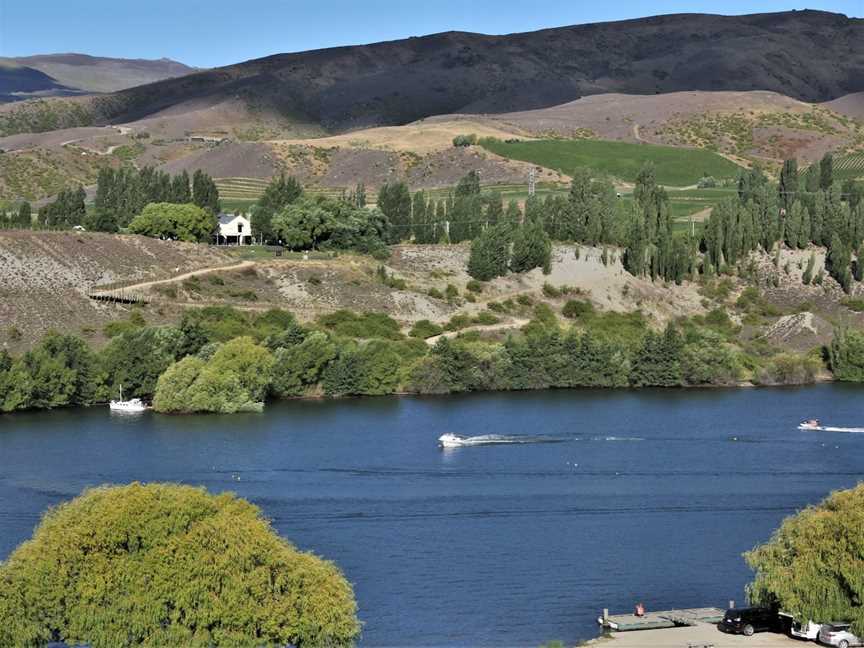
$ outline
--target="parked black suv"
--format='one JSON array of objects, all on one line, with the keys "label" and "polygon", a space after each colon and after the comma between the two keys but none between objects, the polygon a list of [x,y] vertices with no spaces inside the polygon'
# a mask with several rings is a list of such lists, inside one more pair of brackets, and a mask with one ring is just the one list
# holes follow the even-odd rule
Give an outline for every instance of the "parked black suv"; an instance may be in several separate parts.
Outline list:
[{"label": "parked black suv", "polygon": [[769,631],[775,631],[779,629],[779,617],[777,611],[769,608],[733,608],[726,611],[724,617],[718,624],[718,629],[724,632],[749,636],[756,632]]}]

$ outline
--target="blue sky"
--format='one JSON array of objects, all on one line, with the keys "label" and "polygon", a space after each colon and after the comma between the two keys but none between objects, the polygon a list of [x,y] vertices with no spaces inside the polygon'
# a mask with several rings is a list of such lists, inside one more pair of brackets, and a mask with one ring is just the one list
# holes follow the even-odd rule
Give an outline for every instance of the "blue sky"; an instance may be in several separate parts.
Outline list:
[{"label": "blue sky", "polygon": [[695,12],[738,14],[808,8],[832,11],[864,18],[864,0],[808,1],[805,6],[770,0],[707,0],[642,2],[627,0],[588,3],[577,0],[428,0],[421,2],[414,0],[0,0],[0,56],[61,52],[80,52],[94,55],[139,58],[169,57],[194,66],[209,67],[223,65],[277,53],[401,38],[451,30],[462,30],[496,34],[607,20],[617,20],[664,13]]}]

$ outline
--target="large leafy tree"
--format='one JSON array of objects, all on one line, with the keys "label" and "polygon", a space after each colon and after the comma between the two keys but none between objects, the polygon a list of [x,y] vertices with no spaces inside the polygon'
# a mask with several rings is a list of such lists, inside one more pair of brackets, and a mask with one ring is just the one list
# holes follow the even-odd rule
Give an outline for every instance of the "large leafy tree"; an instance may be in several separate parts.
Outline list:
[{"label": "large leafy tree", "polygon": [[75,336],[50,333],[33,349],[25,353],[11,364],[5,378],[6,386],[5,397],[0,406],[4,411],[37,408],[49,408],[91,404],[96,396],[97,373],[95,357],[84,341]]},{"label": "large leafy tree", "polygon": [[860,331],[839,329],[835,331],[829,350],[830,365],[835,378],[843,381],[864,382],[864,332]]},{"label": "large leafy tree", "polygon": [[256,506],[229,493],[213,496],[202,489],[176,484],[134,484],[92,489],[48,512],[30,539],[18,547],[0,569],[0,646],[44,645],[59,640],[69,645],[86,644],[95,648],[122,646],[351,646],[361,630],[351,586],[334,564],[299,550],[278,536]]},{"label": "large leafy tree", "polygon": [[154,394],[158,378],[172,363],[181,357],[188,344],[184,331],[176,327],[166,326],[162,327],[147,327],[125,332],[113,338],[99,354],[101,367],[109,396],[114,398],[122,385],[124,397],[150,398]]},{"label": "large leafy tree", "polygon": [[302,195],[303,187],[295,177],[282,174],[272,179],[252,210],[252,229],[255,236],[261,236],[265,241],[274,240],[274,231],[272,222],[274,215],[281,211],[294,202]]},{"label": "large leafy tree", "polygon": [[273,358],[267,349],[258,345],[249,337],[238,337],[220,346],[208,360],[193,356],[189,356],[171,365],[158,379],[153,404],[157,411],[175,413],[208,412],[223,413],[259,410],[269,388]]},{"label": "large leafy tree", "polygon": [[204,242],[210,240],[216,228],[216,217],[212,211],[190,204],[151,203],[130,223],[129,228],[133,233],[141,234],[147,236],[193,242],[197,241]]},{"label": "large leafy tree", "polygon": [[758,604],[777,605],[802,620],[813,620],[818,622],[851,621],[855,635],[864,636],[864,535],[864,483],[853,489],[834,492],[818,506],[812,506],[786,519],[768,542],[745,554],[747,562],[755,570],[755,577],[748,590],[751,601]]},{"label": "large leafy tree", "polygon": [[289,247],[297,250],[320,249],[355,249],[362,252],[373,252],[383,247],[383,242],[387,229],[387,222],[381,212],[376,209],[359,208],[346,201],[333,199],[322,196],[302,197],[290,204],[272,219],[272,225],[275,236]]}]

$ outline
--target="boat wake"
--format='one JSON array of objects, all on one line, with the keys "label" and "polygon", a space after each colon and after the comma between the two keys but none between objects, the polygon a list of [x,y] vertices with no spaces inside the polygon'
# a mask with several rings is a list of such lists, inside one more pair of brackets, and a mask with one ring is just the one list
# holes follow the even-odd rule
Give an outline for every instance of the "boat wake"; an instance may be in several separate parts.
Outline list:
[{"label": "boat wake", "polygon": [[464,436],[448,433],[440,436],[438,440],[439,446],[446,448],[489,445],[525,444],[548,443],[554,443],[566,441],[565,439],[556,437],[535,435],[499,435],[495,434],[474,436]]},{"label": "boat wake", "polygon": [[864,433],[864,427],[836,427],[830,426],[808,427],[799,426],[799,429],[814,431],[849,433]]}]

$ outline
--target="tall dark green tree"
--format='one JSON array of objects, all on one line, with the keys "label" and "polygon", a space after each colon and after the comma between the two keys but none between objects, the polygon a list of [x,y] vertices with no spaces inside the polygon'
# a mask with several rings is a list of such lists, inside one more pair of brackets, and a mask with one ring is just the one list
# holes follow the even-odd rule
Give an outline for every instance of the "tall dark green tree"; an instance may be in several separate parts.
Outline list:
[{"label": "tall dark green tree", "polygon": [[541,222],[537,220],[528,220],[516,230],[513,236],[513,243],[510,261],[510,269],[514,272],[526,272],[538,267],[543,269],[544,274],[548,274],[551,269],[551,255],[552,247],[550,238],[545,231]]},{"label": "tall dark green tree", "polygon": [[845,292],[850,293],[852,282],[851,263],[851,253],[848,247],[841,239],[838,233],[834,232],[826,259],[826,269],[830,275],[839,283]]},{"label": "tall dark green tree", "polygon": [[631,384],[638,386],[650,386],[669,387],[681,385],[683,381],[681,362],[684,345],[681,336],[673,324],[669,324],[661,336],[649,330],[644,339],[642,346],[637,352],[633,360],[630,379]]},{"label": "tall dark green tree", "polygon": [[819,187],[824,190],[829,190],[832,186],[834,181],[833,160],[833,154],[829,152],[822,157],[819,166]]},{"label": "tall dark green tree", "polygon": [[17,227],[25,228],[29,228],[33,226],[31,206],[29,202],[23,201],[20,205],[14,217],[14,222]]},{"label": "tall dark green tree", "polygon": [[411,234],[411,225],[412,201],[408,187],[403,181],[385,183],[379,190],[377,205],[388,221],[389,225],[387,242],[393,244],[409,238]]},{"label": "tall dark green tree", "polygon": [[[194,172],[192,182],[192,201],[195,205],[208,210],[214,214],[218,214],[220,210],[219,193],[215,183],[211,177],[206,173],[199,169]],[[152,199],[150,202],[159,202]]]},{"label": "tall dark green tree", "polygon": [[184,204],[192,202],[191,184],[187,170],[183,170],[182,172],[171,179],[171,202],[179,204]]},{"label": "tall dark green tree", "polygon": [[799,187],[798,167],[796,159],[789,159],[784,162],[779,179],[778,191],[779,201],[782,208],[786,210],[787,216],[793,204],[797,198]]},{"label": "tall dark green tree", "polygon": [[487,281],[507,273],[509,264],[512,233],[514,226],[506,222],[502,222],[488,227],[477,237],[472,241],[467,270],[473,278],[482,281]]}]

